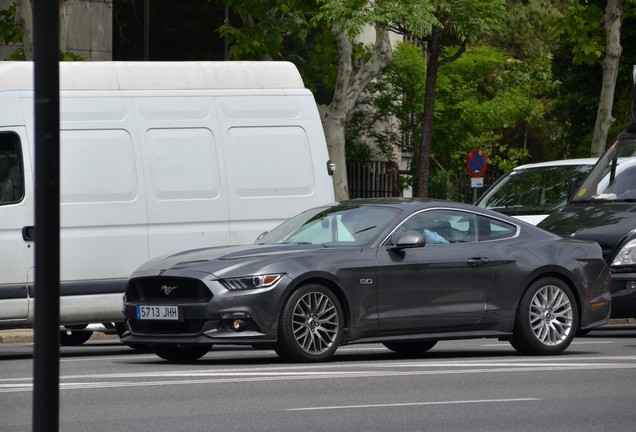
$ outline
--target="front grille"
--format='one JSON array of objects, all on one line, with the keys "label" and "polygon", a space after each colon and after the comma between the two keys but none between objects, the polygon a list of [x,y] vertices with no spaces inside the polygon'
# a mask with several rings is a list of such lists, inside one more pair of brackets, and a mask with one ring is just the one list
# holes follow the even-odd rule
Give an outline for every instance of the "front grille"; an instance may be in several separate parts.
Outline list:
[{"label": "front grille", "polygon": [[207,302],[211,300],[212,294],[208,287],[199,279],[156,276],[158,277],[147,277],[132,279],[129,283],[126,293],[128,301],[136,302],[150,300],[154,302],[165,302],[169,303],[182,302]]},{"label": "front grille", "polygon": [[129,323],[131,330],[134,334],[198,334],[202,332],[203,327],[207,321],[205,320],[187,320],[183,322],[164,322],[154,321],[132,320]]}]

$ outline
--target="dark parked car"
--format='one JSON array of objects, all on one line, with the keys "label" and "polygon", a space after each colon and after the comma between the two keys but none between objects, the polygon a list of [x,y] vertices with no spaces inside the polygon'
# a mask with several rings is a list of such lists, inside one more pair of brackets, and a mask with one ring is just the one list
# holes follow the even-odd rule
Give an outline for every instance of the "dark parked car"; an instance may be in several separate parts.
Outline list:
[{"label": "dark parked car", "polygon": [[203,357],[213,344],[241,344],[274,348],[282,358],[294,361],[319,361],[329,359],[341,344],[379,342],[397,353],[418,354],[430,349],[440,340],[490,337],[507,340],[521,353],[532,355],[559,354],[569,346],[576,332],[606,324],[610,313],[609,272],[597,243],[564,239],[513,218],[473,206],[434,200],[383,199],[379,200],[353,200],[306,211],[265,234],[255,245],[219,247],[189,251],[150,261],[135,272],[128,285],[124,299],[124,310],[130,330],[122,337],[125,343],[148,345],[158,356],[171,361],[191,361]]},{"label": "dark parked car", "polygon": [[589,175],[582,183],[567,205],[549,216],[539,224],[541,228],[565,237],[592,240],[598,242],[602,249],[605,259],[611,270],[612,276],[611,292],[612,296],[612,311],[611,318],[636,318],[636,125],[632,130],[621,133],[601,157]]}]

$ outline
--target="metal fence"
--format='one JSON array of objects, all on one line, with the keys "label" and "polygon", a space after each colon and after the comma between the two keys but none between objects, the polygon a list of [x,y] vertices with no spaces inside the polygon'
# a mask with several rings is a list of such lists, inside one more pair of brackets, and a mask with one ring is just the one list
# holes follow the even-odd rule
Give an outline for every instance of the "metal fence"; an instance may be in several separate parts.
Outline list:
[{"label": "metal fence", "polygon": [[[347,161],[347,174],[350,198],[397,197],[404,196],[403,186],[405,182],[401,177],[405,175],[400,173],[395,164],[378,161],[367,162],[353,161]],[[447,180],[447,186],[444,192],[440,193],[432,192],[428,195],[432,198],[444,199],[467,203],[471,203],[478,197],[493,183],[497,180],[499,173],[493,172],[487,172],[484,178],[484,188],[473,189],[471,185],[471,179],[468,173],[461,175],[451,175]]]},{"label": "metal fence", "polygon": [[400,184],[400,174],[395,164],[390,164],[380,161],[365,162],[353,161],[347,161],[347,177],[348,181],[350,198],[398,197],[402,195],[402,190]]}]

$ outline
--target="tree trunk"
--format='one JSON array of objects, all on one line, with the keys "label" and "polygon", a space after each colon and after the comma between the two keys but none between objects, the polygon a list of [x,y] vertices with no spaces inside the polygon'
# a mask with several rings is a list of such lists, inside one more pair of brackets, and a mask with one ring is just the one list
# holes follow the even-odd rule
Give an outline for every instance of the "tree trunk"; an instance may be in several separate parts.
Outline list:
[{"label": "tree trunk", "polygon": [[322,123],[325,134],[330,160],[336,164],[336,169],[333,174],[334,192],[337,201],[341,201],[350,198],[348,187],[346,162],[345,141],[345,118],[332,112],[326,107],[322,107],[321,111]]},{"label": "tree trunk", "polygon": [[591,146],[591,155],[594,157],[600,156],[606,147],[608,132],[615,120],[612,116],[612,109],[619,62],[622,51],[622,47],[620,43],[620,39],[621,17],[623,12],[621,0],[607,0],[607,4],[603,21],[606,33],[606,47],[607,51],[602,64],[603,68],[603,77],[602,86],[593,138]]},{"label": "tree trunk", "polygon": [[433,27],[428,47],[428,57],[425,90],[423,113],[421,125],[421,137],[419,150],[418,173],[418,186],[415,195],[421,197],[429,197],[429,191],[430,152],[431,148],[433,120],[434,120],[434,109],[436,93],[436,85],[440,64],[439,58],[440,58],[439,30]]},{"label": "tree trunk", "polygon": [[69,51],[68,46],[68,12],[65,4],[65,0],[59,0],[59,29],[60,33],[59,42],[60,51],[65,52]]},{"label": "tree trunk", "polygon": [[319,108],[324,129],[330,158],[336,165],[336,170],[333,175],[334,193],[337,200],[349,199],[349,195],[345,154],[345,128],[348,118],[353,110],[358,99],[366,87],[391,60],[392,50],[387,31],[376,28],[376,37],[373,51],[369,59],[364,62],[354,62],[353,55],[353,44],[347,31],[341,28],[335,28],[331,30],[338,46],[338,71],[332,101],[328,106],[320,106]]},{"label": "tree trunk", "polygon": [[18,28],[20,28],[22,35],[22,43],[25,60],[29,61],[33,61],[33,18],[32,13],[31,0],[15,0],[16,8],[16,14],[15,23]]}]

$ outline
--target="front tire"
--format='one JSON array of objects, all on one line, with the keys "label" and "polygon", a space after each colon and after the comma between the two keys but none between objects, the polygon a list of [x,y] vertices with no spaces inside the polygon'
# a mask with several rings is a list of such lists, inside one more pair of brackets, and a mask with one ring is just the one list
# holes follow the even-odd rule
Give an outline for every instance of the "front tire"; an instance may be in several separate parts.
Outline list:
[{"label": "front tire", "polygon": [[165,360],[178,363],[184,363],[196,361],[208,353],[212,346],[212,344],[179,344],[177,345],[152,345],[151,349],[156,355]]},{"label": "front tire", "polygon": [[579,316],[576,301],[569,287],[560,279],[549,277],[535,281],[523,295],[518,307],[513,337],[510,343],[520,353],[530,355],[553,355],[562,353],[570,345],[578,327]]},{"label": "front tire", "polygon": [[275,349],[278,355],[285,360],[303,362],[312,362],[325,361],[333,355],[342,340],[344,320],[341,305],[334,293],[329,289],[320,285],[310,284],[302,287],[292,293],[285,303],[282,309],[279,324],[279,339]]}]

